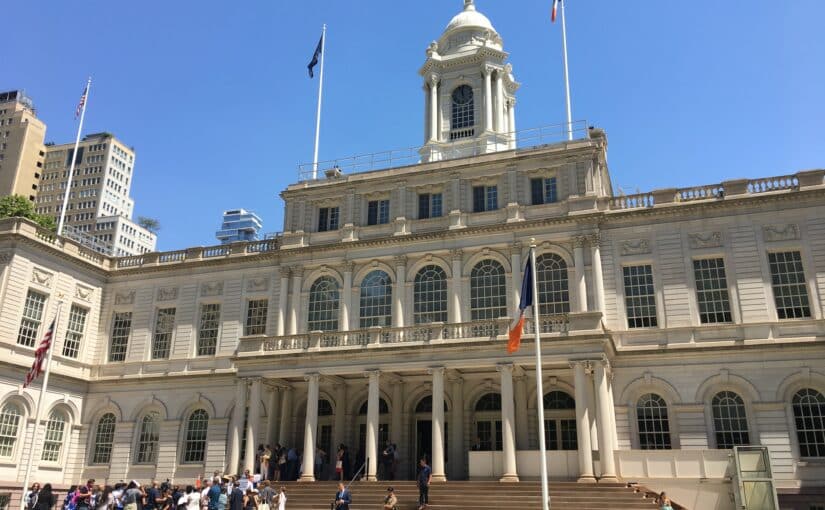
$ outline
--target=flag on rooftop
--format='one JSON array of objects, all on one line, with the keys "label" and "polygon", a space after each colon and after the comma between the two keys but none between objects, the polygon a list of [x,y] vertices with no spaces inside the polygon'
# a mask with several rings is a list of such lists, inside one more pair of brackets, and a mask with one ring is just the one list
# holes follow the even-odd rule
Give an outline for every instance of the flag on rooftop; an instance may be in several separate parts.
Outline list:
[{"label": "flag on rooftop", "polygon": [[75,114],[75,118],[79,117],[82,111],[87,99],[88,89],[88,83],[86,87],[85,87],[78,104],[76,110]]},{"label": "flag on rooftop", "polygon": [[509,339],[507,349],[508,353],[512,354],[519,349],[525,320],[524,314],[526,308],[533,305],[532,268],[530,260],[528,260],[524,272],[521,288],[521,292],[519,304],[519,315],[515,320],[509,332]]},{"label": "flag on rooftop", "polygon": [[313,69],[318,63],[322,53],[323,49],[323,43],[324,35],[322,34],[312,58],[307,67],[308,67],[309,77],[312,78],[314,77],[314,73]]},{"label": "flag on rooftop", "polygon": [[35,351],[35,359],[33,364],[26,376],[23,387],[26,388],[44,371],[43,366],[51,346],[55,327],[56,317],[52,322],[43,338]]},{"label": "flag on rooftop", "polygon": [[561,0],[553,0],[553,2],[551,14],[551,22],[555,22],[557,15],[557,11],[558,5]]}]

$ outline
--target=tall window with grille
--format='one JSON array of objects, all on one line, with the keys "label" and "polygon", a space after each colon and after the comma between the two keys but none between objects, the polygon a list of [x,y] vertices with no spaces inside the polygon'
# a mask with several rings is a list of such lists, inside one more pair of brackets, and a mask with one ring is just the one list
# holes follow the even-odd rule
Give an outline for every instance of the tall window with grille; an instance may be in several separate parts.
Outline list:
[{"label": "tall window with grille", "polygon": [[110,342],[109,359],[110,362],[116,362],[125,361],[131,329],[132,319],[132,312],[114,312],[111,340]]},{"label": "tall window with grille", "polygon": [[454,89],[451,95],[451,112],[450,139],[453,140],[473,136],[474,132],[475,119],[474,98],[473,89],[468,85],[460,85]]},{"label": "tall window with grille", "polygon": [[160,421],[160,415],[156,412],[148,412],[140,421],[140,427],[138,437],[135,461],[138,464],[156,464],[159,448]]},{"label": "tall window with grille", "polygon": [[651,265],[623,266],[623,278],[627,319],[629,328],[637,328],[654,327],[658,326],[654,284]]},{"label": "tall window with grille", "polygon": [[497,195],[497,186],[493,185],[481,185],[479,186],[473,186],[473,212],[481,212],[497,210],[498,208]]},{"label": "tall window with grille", "polygon": [[319,232],[339,230],[339,207],[325,207],[319,208],[317,232]]},{"label": "tall window with grille", "polygon": [[337,281],[333,278],[329,276],[320,276],[311,286],[309,295],[308,326],[308,331],[336,331],[339,327],[338,323],[339,309],[339,289]]},{"label": "tall window with grille", "polygon": [[423,324],[437,322],[447,322],[447,289],[446,272],[438,265],[427,265],[417,272],[415,277],[413,290],[414,306],[413,314],[415,324]]},{"label": "tall window with grille", "polygon": [[107,464],[111,462],[111,457],[114,439],[116,423],[116,416],[111,413],[107,413],[102,416],[98,422],[95,434],[95,440],[92,455],[91,464]]},{"label": "tall window with grille", "polygon": [[254,335],[264,335],[266,332],[266,327],[268,308],[268,299],[252,299],[247,301],[247,313],[244,331],[245,336]]},{"label": "tall window with grille", "polygon": [[88,309],[72,304],[69,314],[69,320],[62,353],[65,357],[77,358],[78,356],[85,329],[85,324],[88,312]]},{"label": "tall window with grille", "polygon": [[636,406],[638,431],[640,448],[644,450],[651,449],[671,449],[671,440],[669,424],[667,404],[662,397],[656,394],[645,394],[638,401]]},{"label": "tall window with grille", "polygon": [[567,266],[565,260],[556,253],[541,254],[536,259],[536,272],[541,315],[552,315],[569,313],[570,309],[569,300],[569,286]]},{"label": "tall window with grille", "polygon": [[735,446],[750,445],[745,405],[741,396],[734,392],[728,391],[722,391],[713,396],[711,406],[716,443],[716,447],[720,449],[730,449]]},{"label": "tall window with grille", "polygon": [[721,323],[732,322],[731,310],[725,268],[724,259],[719,258],[693,260],[693,264],[700,318],[701,324]]},{"label": "tall window with grille", "polygon": [[779,319],[811,318],[811,311],[806,281],[800,251],[788,251],[786,252],[773,252],[768,254],[773,290],[777,315]]},{"label": "tall window with grille", "polygon": [[795,393],[792,400],[792,406],[800,456],[804,458],[825,458],[825,396],[817,390],[810,388],[803,388]]},{"label": "tall window with grille", "polygon": [[360,328],[366,328],[376,326],[390,326],[392,313],[392,282],[389,276],[386,272],[380,270],[376,270],[369,273],[364,279],[361,284],[360,307]]},{"label": "tall window with grille", "polygon": [[0,459],[11,459],[14,454],[23,414],[20,406],[13,402],[7,402],[0,411]]},{"label": "tall window with grille", "polygon": [[152,359],[168,359],[170,355],[173,334],[175,326],[176,308],[173,307],[169,308],[162,308],[157,310],[152,347]]},{"label": "tall window with grille", "polygon": [[486,320],[507,316],[505,269],[499,262],[493,259],[486,259],[475,265],[471,271],[470,278],[470,295],[471,321]]},{"label": "tall window with grille", "polygon": [[221,305],[218,303],[205,303],[200,305],[200,317],[198,333],[197,356],[209,356],[216,354],[220,320],[220,313]]},{"label": "tall window with grille", "polygon": [[531,191],[531,201],[532,205],[538,205],[557,202],[557,192],[556,177],[551,177],[549,178],[534,178],[530,179]]},{"label": "tall window with grille", "polygon": [[567,392],[555,390],[544,395],[543,402],[545,413],[545,439],[548,450],[578,450],[575,411],[575,401]]},{"label": "tall window with grille", "polygon": [[29,288],[26,298],[21,322],[18,334],[17,344],[29,347],[34,347],[37,341],[37,335],[41,323],[46,300],[46,296]]},{"label": "tall window with grille", "polygon": [[182,461],[185,463],[201,463],[205,460],[209,415],[204,409],[197,409],[188,418],[186,425]]},{"label": "tall window with grille", "polygon": [[376,200],[368,201],[367,216],[367,224],[372,225],[385,224],[389,223],[390,211],[390,202],[387,198],[383,200]]},{"label": "tall window with grille", "polygon": [[443,214],[442,206],[443,202],[442,197],[443,197],[442,193],[423,193],[418,195],[418,201],[419,203],[418,212],[419,210],[418,219],[424,219],[441,217]]},{"label": "tall window with grille", "polygon": [[45,462],[57,463],[60,459],[64,438],[67,419],[64,413],[58,410],[52,410],[46,423],[45,434],[42,447],[41,460]]}]

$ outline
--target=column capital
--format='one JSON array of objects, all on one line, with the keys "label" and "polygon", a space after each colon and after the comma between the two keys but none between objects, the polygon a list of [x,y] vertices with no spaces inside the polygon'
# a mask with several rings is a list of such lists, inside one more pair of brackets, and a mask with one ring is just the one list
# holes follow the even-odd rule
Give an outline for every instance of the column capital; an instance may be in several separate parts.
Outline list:
[{"label": "column capital", "polygon": [[316,372],[312,372],[310,373],[306,373],[303,377],[305,381],[319,383],[322,377],[320,373]]},{"label": "column capital", "polygon": [[355,267],[355,263],[354,262],[350,260],[346,260],[341,264],[341,268],[344,273],[353,273],[354,267]]},{"label": "column capital", "polygon": [[378,369],[375,369],[371,370],[365,370],[362,375],[366,378],[378,377],[381,375],[381,371]]},{"label": "column capital", "polygon": [[579,365],[583,366],[585,373],[588,374],[592,373],[594,368],[594,364],[598,362],[598,360],[569,360],[569,365],[572,369]]},{"label": "column capital", "polygon": [[436,366],[434,367],[429,367],[426,372],[430,375],[435,375],[439,374],[443,377],[447,369],[443,366]]},{"label": "column capital", "polygon": [[[450,257],[452,261],[461,261],[463,256],[463,250],[459,249],[454,249],[450,250]],[[456,276],[455,274],[454,277]]]},{"label": "column capital", "polygon": [[287,265],[282,265],[279,267],[280,277],[283,278],[289,278],[291,275],[293,270],[293,266]]},{"label": "column capital", "polygon": [[482,74],[486,77],[491,75],[496,69],[494,66],[488,65],[486,64],[481,66],[481,70]]},{"label": "column capital", "polygon": [[456,371],[451,371],[448,375],[448,381],[455,384],[463,384],[464,380],[461,373],[460,373]]},{"label": "column capital", "polygon": [[587,240],[591,247],[592,248],[599,247],[602,239],[602,234],[598,232],[594,233],[593,233],[586,236]]},{"label": "column capital", "polygon": [[577,235],[579,236],[574,236],[572,239],[572,243],[573,247],[578,249],[583,247],[585,243],[587,240],[587,236],[581,235]]},{"label": "column capital", "polygon": [[302,277],[304,272],[304,268],[301,266],[295,265],[297,266],[292,266],[291,271],[291,276],[294,278],[300,278]]},{"label": "column capital", "polygon": [[431,87],[435,87],[437,86],[440,79],[439,75],[435,73],[431,73],[427,78],[428,83]]},{"label": "column capital", "polygon": [[522,243],[519,241],[514,241],[516,242],[511,243],[509,247],[510,253],[512,255],[521,255],[523,247]]},{"label": "column capital", "polygon": [[406,256],[404,255],[398,255],[400,256],[395,256],[393,260],[394,260],[396,266],[405,266],[408,260]]},{"label": "column capital", "polygon": [[503,362],[501,363],[497,363],[496,366],[496,371],[501,372],[508,371],[511,375],[514,367],[513,363],[509,362]]}]

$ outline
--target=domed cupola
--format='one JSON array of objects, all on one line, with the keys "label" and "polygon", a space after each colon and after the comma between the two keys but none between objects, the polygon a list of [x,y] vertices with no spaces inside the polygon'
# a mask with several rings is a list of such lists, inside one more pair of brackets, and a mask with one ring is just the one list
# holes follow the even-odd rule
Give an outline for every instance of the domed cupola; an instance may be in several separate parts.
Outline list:
[{"label": "domed cupola", "polygon": [[480,154],[515,148],[515,93],[519,86],[513,77],[510,64],[505,63],[509,55],[503,50],[503,41],[488,18],[477,10],[473,0],[464,0],[464,9],[453,17],[438,40],[431,43],[426,51],[427,59],[419,72],[424,79],[425,105],[425,145],[421,150],[422,161],[430,161]]}]

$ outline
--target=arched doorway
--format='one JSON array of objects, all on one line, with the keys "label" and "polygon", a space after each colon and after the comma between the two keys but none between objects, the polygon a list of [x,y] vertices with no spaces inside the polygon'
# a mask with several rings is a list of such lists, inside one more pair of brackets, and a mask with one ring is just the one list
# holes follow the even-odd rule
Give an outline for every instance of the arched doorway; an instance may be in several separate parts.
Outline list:
[{"label": "arched doorway", "polygon": [[498,393],[486,393],[477,400],[474,409],[474,413],[475,431],[476,435],[473,445],[480,451],[501,451],[503,448],[502,431],[501,410],[501,395]]},{"label": "arched doorway", "polygon": [[[359,409],[357,421],[358,431],[358,449],[355,454],[355,463],[353,471],[357,470],[363,464],[366,454],[366,425],[367,419],[368,401],[364,401]],[[382,397],[379,400],[379,418],[377,454],[380,454],[384,450],[385,446],[390,439],[389,420],[389,409],[386,401]]]},{"label": "arched doorway", "polygon": [[321,398],[318,402],[318,417],[317,444],[326,454],[323,458],[323,462],[321,472],[318,479],[323,480],[330,479],[333,473],[330,466],[334,466],[334,461],[336,458],[337,447],[333,443],[333,437],[334,413],[332,405],[328,400]]},{"label": "arched doorway", "polygon": [[547,450],[574,450],[578,449],[577,438],[575,408],[575,401],[568,393],[558,390],[547,392],[542,400],[545,412],[545,438]]},{"label": "arched doorway", "polygon": [[[414,423],[413,445],[410,451],[415,452],[415,455],[410,459],[411,473],[417,473],[418,462],[422,457],[426,457],[428,463],[432,463],[432,447],[433,443],[432,428],[432,396],[429,395],[421,398],[415,407],[413,423]],[[445,463],[449,462],[448,454],[449,450],[448,437],[449,439],[448,424],[445,418],[444,430],[444,457]],[[446,400],[444,406],[445,417],[448,415],[448,408]]]}]

